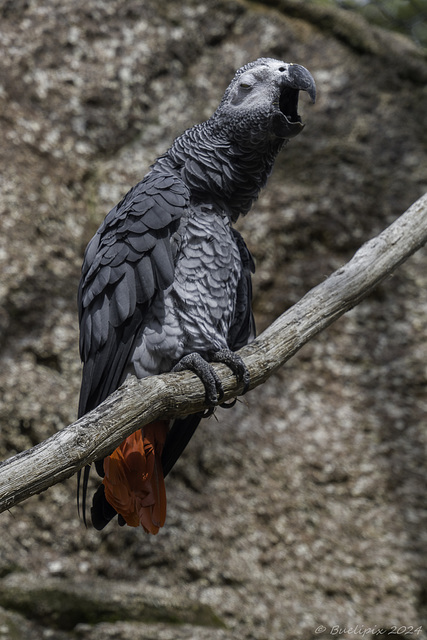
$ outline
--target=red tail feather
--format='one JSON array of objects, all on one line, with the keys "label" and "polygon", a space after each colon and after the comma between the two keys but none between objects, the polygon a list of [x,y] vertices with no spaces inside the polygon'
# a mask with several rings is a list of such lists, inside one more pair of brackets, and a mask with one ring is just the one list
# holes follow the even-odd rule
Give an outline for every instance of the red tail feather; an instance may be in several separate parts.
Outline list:
[{"label": "red tail feather", "polygon": [[168,421],[158,421],[145,426],[130,436],[109,456],[104,461],[105,476],[103,481],[105,489],[105,498],[124,519],[128,525],[136,527],[140,524],[146,532],[156,534],[164,524],[166,515],[166,496],[163,473],[161,462],[161,455],[168,430]]}]

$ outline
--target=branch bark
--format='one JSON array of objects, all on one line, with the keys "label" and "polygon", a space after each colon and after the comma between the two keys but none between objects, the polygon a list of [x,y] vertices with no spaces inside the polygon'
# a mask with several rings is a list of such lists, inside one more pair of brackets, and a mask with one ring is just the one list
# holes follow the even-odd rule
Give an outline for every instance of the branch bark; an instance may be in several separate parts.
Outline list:
[{"label": "branch bark", "polygon": [[[172,418],[199,412],[206,408],[204,389],[198,378],[189,372],[170,373],[139,380],[131,378],[94,410],[38,445],[5,461],[0,464],[0,512],[9,508],[72,475],[84,465],[107,455],[128,436],[143,425],[160,418]],[[305,344],[364,298],[386,277],[427,242],[427,193],[379,235],[363,245],[349,262],[308,293],[295,305],[281,316],[252,343],[239,351],[249,370],[252,390],[264,382]],[[216,364],[214,366],[222,380],[225,392],[225,402],[243,391],[226,365]]]}]

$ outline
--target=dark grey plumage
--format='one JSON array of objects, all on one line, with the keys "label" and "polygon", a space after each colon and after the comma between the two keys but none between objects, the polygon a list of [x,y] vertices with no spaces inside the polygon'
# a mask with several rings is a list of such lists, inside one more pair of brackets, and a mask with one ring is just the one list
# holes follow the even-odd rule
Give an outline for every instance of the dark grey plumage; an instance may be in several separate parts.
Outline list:
[{"label": "dark grey plumage", "polygon": [[[86,250],[79,289],[80,349],[84,365],[79,410],[79,417],[96,406],[118,387],[129,373],[142,377],[168,371],[181,362],[189,363],[194,351],[208,361],[215,359],[215,353],[239,349],[254,337],[255,331],[251,305],[251,274],[254,270],[252,258],[240,234],[230,224],[247,213],[270,174],[275,158],[285,142],[304,128],[297,113],[298,93],[302,89],[315,99],[314,81],[308,71],[300,66],[262,58],[238,70],[215,113],[209,120],[184,132],[155,163],[148,174],[110,211]],[[171,426],[162,454],[163,470],[168,474],[202,418],[191,416]],[[115,514],[100,490],[91,516],[99,528]],[[103,475],[103,465],[101,460],[96,469]],[[235,371],[243,375],[237,362]]]}]

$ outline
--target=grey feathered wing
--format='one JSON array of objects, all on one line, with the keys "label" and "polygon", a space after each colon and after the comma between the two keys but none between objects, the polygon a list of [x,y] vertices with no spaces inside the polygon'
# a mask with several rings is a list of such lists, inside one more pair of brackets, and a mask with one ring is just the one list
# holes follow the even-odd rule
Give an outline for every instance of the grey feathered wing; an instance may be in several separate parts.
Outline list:
[{"label": "grey feathered wing", "polygon": [[[80,350],[83,366],[82,384],[79,405],[79,418],[99,404],[119,386],[124,379],[136,340],[146,319],[148,311],[158,292],[166,289],[172,284],[174,276],[174,260],[171,247],[171,236],[177,229],[181,217],[189,205],[189,191],[183,182],[176,176],[153,170],[123,198],[121,202],[111,210],[87,248],[84,259],[78,295],[80,330]],[[99,529],[115,514],[102,495],[98,494],[98,505],[95,511],[100,510]],[[85,520],[87,486],[90,468],[86,466],[83,482],[82,509]],[[99,475],[104,476],[103,459],[95,463]],[[78,496],[80,492],[80,471],[78,477]],[[109,517],[104,517],[105,510]]]},{"label": "grey feathered wing", "polygon": [[180,218],[189,204],[189,190],[179,178],[153,170],[146,178],[129,191],[125,197],[107,216],[86,250],[78,296],[80,331],[80,351],[84,366],[79,408],[79,417],[96,406],[118,387],[122,380],[140,329],[156,294],[172,284],[174,276],[174,264],[170,239],[178,227]]}]

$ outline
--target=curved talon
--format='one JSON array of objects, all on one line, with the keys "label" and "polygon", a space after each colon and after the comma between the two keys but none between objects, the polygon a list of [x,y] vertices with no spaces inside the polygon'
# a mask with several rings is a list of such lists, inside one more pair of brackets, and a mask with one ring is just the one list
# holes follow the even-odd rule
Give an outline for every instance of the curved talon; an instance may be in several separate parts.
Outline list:
[{"label": "curved talon", "polygon": [[[209,408],[205,410],[201,416],[203,419],[211,417],[214,413],[215,409],[215,407],[209,407]],[[222,405],[221,405],[219,406],[224,406]]]},{"label": "curved talon", "polygon": [[228,403],[221,403],[220,406],[222,408],[229,409],[234,407],[237,401],[237,397],[230,402]]}]

